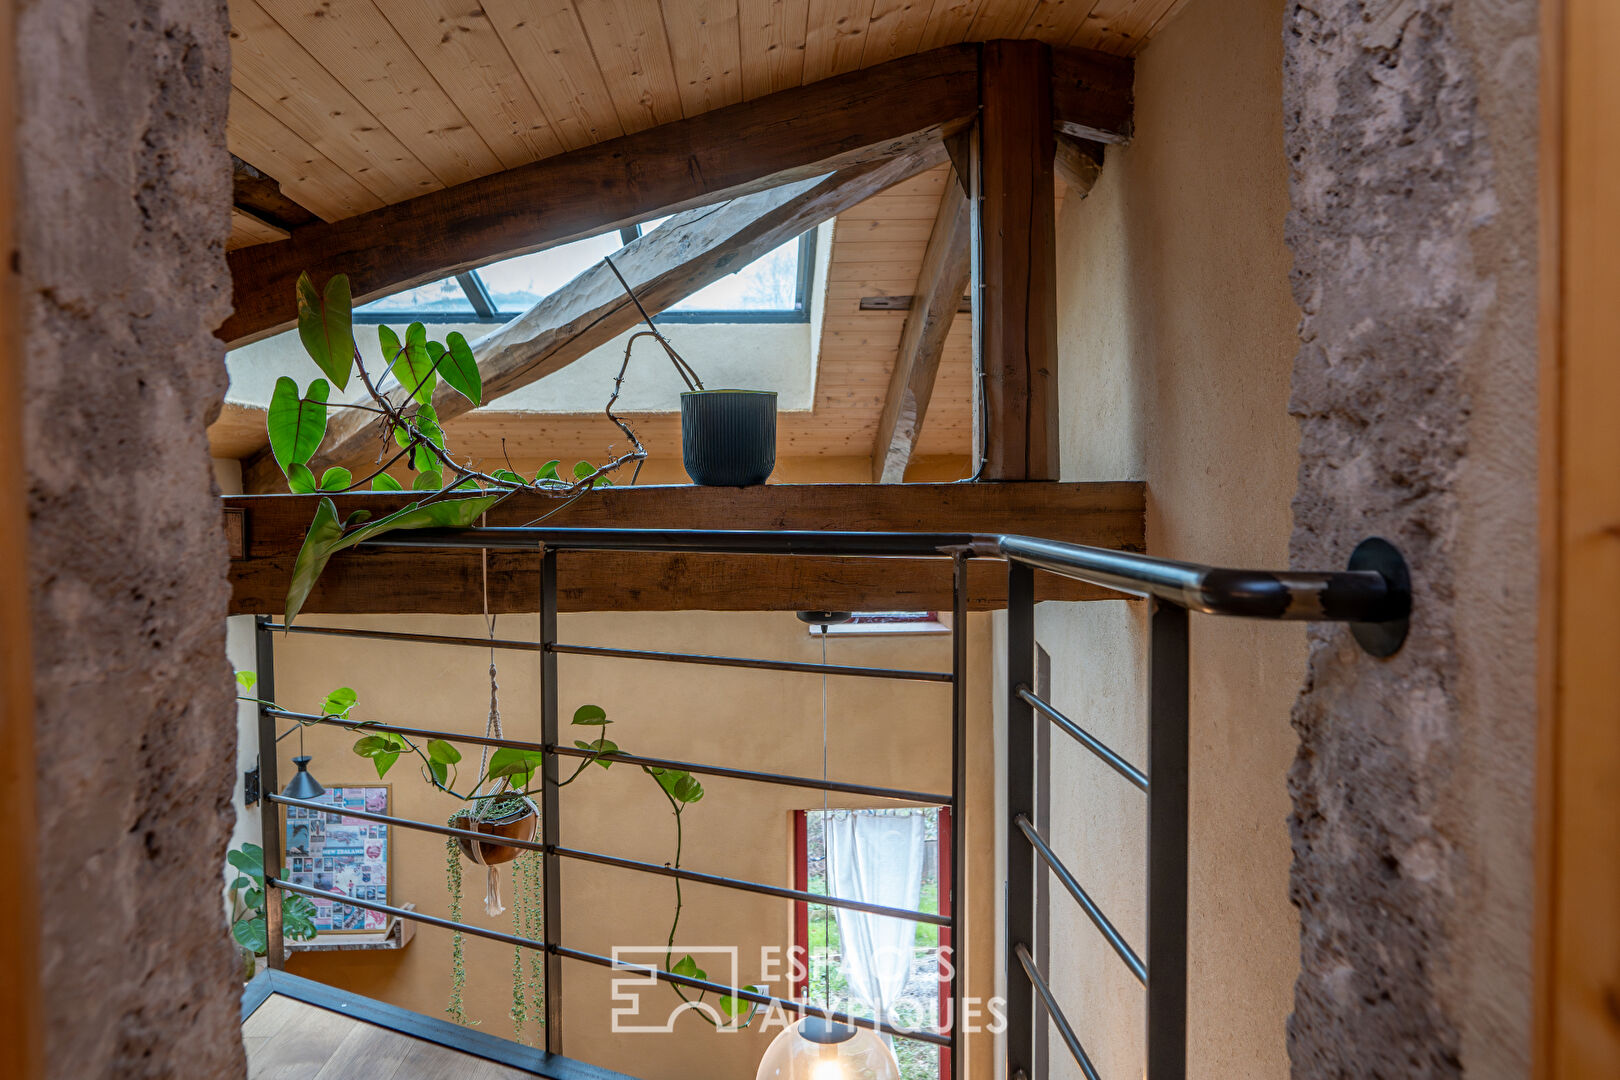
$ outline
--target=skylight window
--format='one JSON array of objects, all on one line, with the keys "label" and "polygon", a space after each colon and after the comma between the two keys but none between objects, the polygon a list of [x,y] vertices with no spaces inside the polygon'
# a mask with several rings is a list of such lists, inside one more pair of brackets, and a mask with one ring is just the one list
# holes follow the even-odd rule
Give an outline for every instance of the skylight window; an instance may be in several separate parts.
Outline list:
[{"label": "skylight window", "polygon": [[[632,240],[662,225],[668,217],[493,263],[477,269],[400,292],[355,309],[359,322],[445,321],[501,323],[514,318]],[[808,322],[808,297],[814,258],[814,230],[774,249],[735,272],[700,289],[654,318],[656,322]]]}]

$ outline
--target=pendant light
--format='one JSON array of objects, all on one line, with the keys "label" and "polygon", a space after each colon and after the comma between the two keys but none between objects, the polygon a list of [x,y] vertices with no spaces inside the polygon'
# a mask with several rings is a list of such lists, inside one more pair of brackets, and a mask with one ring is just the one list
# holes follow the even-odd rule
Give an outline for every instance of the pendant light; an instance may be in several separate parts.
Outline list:
[{"label": "pendant light", "polygon": [[313,800],[325,794],[325,789],[308,771],[307,766],[311,759],[308,755],[299,755],[292,760],[298,770],[281,793],[284,797],[305,800]]},{"label": "pendant light", "polygon": [[[775,1038],[764,1055],[755,1080],[900,1080],[901,1076],[896,1056],[875,1031],[811,1015],[802,1018]],[[828,626],[850,620],[849,612],[806,611],[797,613],[801,621],[820,628],[823,668],[827,661],[826,641]],[[827,779],[828,735],[827,676],[824,670],[822,680],[822,726],[823,782]],[[824,985],[824,1007],[830,1008],[830,969]],[[825,850],[827,807],[824,789],[823,842]],[[828,913],[827,905],[823,905],[824,919]]]}]

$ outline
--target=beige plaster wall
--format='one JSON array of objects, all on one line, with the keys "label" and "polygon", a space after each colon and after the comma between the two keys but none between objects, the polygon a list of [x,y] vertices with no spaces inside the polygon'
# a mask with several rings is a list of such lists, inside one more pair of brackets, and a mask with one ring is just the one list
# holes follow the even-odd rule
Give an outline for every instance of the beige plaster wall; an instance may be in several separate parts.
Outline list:
[{"label": "beige plaster wall", "polygon": [[[1128,148],[1109,148],[1101,178],[1088,199],[1066,201],[1059,224],[1060,376],[1063,480],[1146,479],[1148,486],[1148,542],[1152,554],[1229,565],[1286,566],[1299,435],[1287,409],[1289,368],[1297,343],[1282,226],[1289,205],[1281,107],[1281,0],[1195,0],[1140,54],[1136,84],[1136,136]],[[1289,853],[1287,771],[1296,746],[1288,713],[1304,667],[1304,633],[1299,627],[1192,617],[1191,864],[1189,1074],[1207,1079],[1286,1076],[1285,1024],[1297,965],[1298,923],[1288,897]],[[1040,605],[1036,638],[1052,657],[1052,692],[1058,706],[1145,768],[1146,609],[1139,603]],[[1059,853],[1141,953],[1145,945],[1145,798],[1075,743],[1053,734],[1053,842]],[[1058,995],[1104,1076],[1142,1075],[1143,992],[1066,894],[1053,889],[1051,970]],[[1054,1035],[1051,1052],[1054,1078],[1080,1075]]]},{"label": "beige plaster wall", "polygon": [[[609,733],[626,750],[810,776],[821,773],[821,682],[814,675],[721,669],[565,656],[560,659],[560,699],[565,716],[585,701],[601,704],[616,722]],[[479,650],[289,636],[276,644],[277,700],[293,708],[312,708],[335,685],[351,685],[361,697],[357,717],[482,733],[488,713],[488,654]],[[948,791],[950,702],[947,686],[833,678],[828,686],[831,776],[869,783]],[[609,973],[571,961],[565,968],[565,1052],[649,1080],[750,1080],[772,1032],[717,1033],[687,1016],[672,1035],[612,1035]],[[791,811],[822,805],[814,791],[709,778],[704,799],[686,811],[683,866],[716,873],[791,886]],[[560,638],[573,642],[819,661],[820,645],[790,613],[691,613],[561,615]],[[625,766],[594,768],[562,793],[563,843],[659,863],[670,859],[675,835],[667,804],[647,776]],[[571,945],[606,955],[615,946],[657,945],[666,937],[674,898],[673,882],[572,862],[565,869],[562,937]],[[992,795],[988,616],[974,615],[970,621],[973,789],[966,825],[970,862],[966,906],[981,931],[968,956],[970,993],[989,996],[995,882],[988,813]],[[295,956],[289,970],[432,1015],[442,1014],[449,985],[449,934],[425,927],[404,952]],[[784,901],[687,884],[679,944],[741,946],[745,981],[756,980],[760,945],[791,945],[791,905]],[[393,899],[415,901],[424,912],[446,914],[444,846],[438,838],[394,830]],[[508,1037],[512,950],[481,939],[467,940],[467,1009],[486,1031]],[[833,663],[949,669],[949,636],[833,637],[827,649]],[[508,736],[539,740],[538,661],[531,653],[499,655],[502,713]],[[349,752],[355,735],[314,728],[305,734],[313,774],[327,785],[375,781],[371,765]],[[443,821],[457,804],[426,786],[403,760],[389,775],[398,815]],[[468,635],[485,633],[480,617],[387,616],[345,618],[343,624]],[[510,914],[492,920],[483,915],[481,883],[469,869],[465,918],[510,930]],[[534,637],[533,616],[503,616],[496,627],[501,636]],[[970,1051],[971,1076],[992,1076],[990,1039]],[[660,987],[645,998],[660,1019],[674,996]],[[283,778],[298,740],[283,742]]]}]

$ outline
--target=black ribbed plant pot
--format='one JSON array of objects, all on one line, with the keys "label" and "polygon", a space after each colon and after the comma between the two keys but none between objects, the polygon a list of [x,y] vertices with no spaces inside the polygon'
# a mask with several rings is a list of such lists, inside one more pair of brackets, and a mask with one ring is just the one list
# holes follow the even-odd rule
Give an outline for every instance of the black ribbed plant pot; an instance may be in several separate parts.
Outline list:
[{"label": "black ribbed plant pot", "polygon": [[729,390],[699,390],[681,394],[683,459],[686,472],[697,485],[740,487],[763,484],[774,470],[776,441],[776,392],[767,391]]}]

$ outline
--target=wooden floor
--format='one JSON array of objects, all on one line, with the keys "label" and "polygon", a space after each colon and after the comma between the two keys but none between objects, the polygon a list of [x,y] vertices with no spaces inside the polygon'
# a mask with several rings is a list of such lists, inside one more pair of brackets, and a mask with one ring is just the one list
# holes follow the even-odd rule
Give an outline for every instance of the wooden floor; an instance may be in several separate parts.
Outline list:
[{"label": "wooden floor", "polygon": [[528,1080],[537,1074],[492,1062],[278,994],[272,994],[243,1022],[243,1038],[247,1053],[249,1080],[450,1080]]}]

